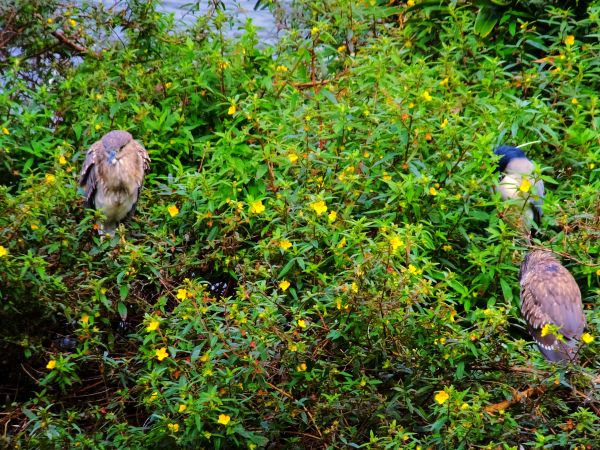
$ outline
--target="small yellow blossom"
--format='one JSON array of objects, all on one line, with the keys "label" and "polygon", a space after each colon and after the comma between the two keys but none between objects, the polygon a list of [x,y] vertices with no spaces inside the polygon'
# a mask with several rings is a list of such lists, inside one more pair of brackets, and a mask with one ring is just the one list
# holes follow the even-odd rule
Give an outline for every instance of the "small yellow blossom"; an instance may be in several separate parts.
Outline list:
[{"label": "small yellow blossom", "polygon": [[60,165],[66,165],[67,163],[67,161],[65,157],[63,156],[65,155],[60,155],[58,161]]},{"label": "small yellow blossom", "polygon": [[170,423],[167,425],[170,432],[175,433],[179,431],[179,424],[175,423]]},{"label": "small yellow blossom", "polygon": [[318,31],[320,31],[318,27],[313,27],[311,30],[311,34],[314,35],[318,33],[320,32]]},{"label": "small yellow blossom", "polygon": [[447,86],[449,83],[449,77],[445,77],[444,79],[439,82],[440,86]]},{"label": "small yellow blossom", "polygon": [[424,91],[422,94],[422,98],[426,101],[428,102],[432,100],[433,99],[429,92],[428,91]]},{"label": "small yellow blossom", "polygon": [[310,206],[317,214],[319,216],[325,212],[327,211],[327,207],[324,201],[319,201],[317,202],[311,203]]},{"label": "small yellow blossom", "polygon": [[409,265],[408,269],[409,273],[413,274],[417,274],[419,271],[413,264],[409,264]]},{"label": "small yellow blossom", "polygon": [[288,72],[289,69],[285,66],[283,65],[279,65],[276,67],[276,71],[279,72]]},{"label": "small yellow blossom", "polygon": [[590,344],[594,341],[594,337],[590,334],[586,332],[581,336],[581,339],[584,343],[589,345]]},{"label": "small yellow blossom", "polygon": [[203,356],[198,359],[202,362],[207,362],[210,358],[210,353],[208,352],[206,352]]},{"label": "small yellow blossom", "polygon": [[232,103],[228,109],[228,115],[234,115],[236,112],[236,106],[233,104]]},{"label": "small yellow blossom", "polygon": [[81,318],[82,323],[88,324],[90,318],[88,314],[83,314]]},{"label": "small yellow blossom", "polygon": [[77,24],[75,20],[71,19],[69,19],[69,24],[71,27],[75,27]]},{"label": "small yellow blossom", "polygon": [[254,214],[260,214],[264,212],[265,211],[265,207],[263,204],[261,200],[259,200],[251,202],[250,207],[250,212]]},{"label": "small yellow blossom", "polygon": [[469,407],[468,403],[463,403],[460,408],[460,409],[464,411],[465,410],[469,409]]},{"label": "small yellow blossom", "polygon": [[187,408],[187,405],[183,404],[180,404],[178,408],[178,412],[180,413],[184,412]]},{"label": "small yellow blossom", "polygon": [[225,426],[228,425],[231,419],[230,415],[220,414],[218,419],[218,423]]},{"label": "small yellow blossom", "polygon": [[413,0],[408,0],[407,2],[407,6],[410,7],[411,7],[415,5],[415,1]]},{"label": "small yellow blossom", "polygon": [[306,363],[301,363],[297,366],[296,370],[299,372],[302,372],[307,370],[307,366]]},{"label": "small yellow blossom", "polygon": [[340,54],[341,53],[345,52],[347,48],[346,45],[342,45],[337,48],[337,50]]},{"label": "small yellow blossom", "polygon": [[182,300],[186,299],[188,295],[188,293],[186,289],[178,289],[178,291],[176,297],[177,299]]},{"label": "small yellow blossom", "polygon": [[545,324],[542,329],[541,332],[541,337],[544,337],[551,333],[551,329],[549,328],[551,328],[550,324]]},{"label": "small yellow blossom", "polygon": [[165,83],[165,88],[168,89],[172,87],[172,82],[169,82]]},{"label": "small yellow blossom", "polygon": [[53,370],[56,366],[56,361],[54,360],[50,360],[47,364],[46,368],[50,370]]},{"label": "small yellow blossom", "polygon": [[279,243],[279,247],[285,251],[292,247],[292,243],[291,242],[287,240],[284,240]]},{"label": "small yellow blossom", "polygon": [[95,126],[95,130],[97,130],[97,131],[101,129],[102,127],[102,125],[100,124],[96,124]]},{"label": "small yellow blossom", "polygon": [[394,236],[389,239],[389,243],[392,249],[392,252],[395,252],[403,243],[402,241],[399,237],[395,236]]},{"label": "small yellow blossom", "polygon": [[447,127],[448,123],[449,123],[447,118],[444,118],[444,119],[440,125],[440,128],[443,129]]},{"label": "small yellow blossom", "polygon": [[304,329],[308,326],[307,325],[304,319],[299,319],[298,321],[297,319],[297,324],[300,328]]},{"label": "small yellow blossom", "polygon": [[55,182],[55,176],[51,174],[46,174],[45,176],[45,180],[47,184],[51,184]]},{"label": "small yellow blossom", "polygon": [[452,246],[448,244],[447,244],[442,247],[442,248],[444,251],[449,252],[452,250]]},{"label": "small yellow blossom", "polygon": [[3,127],[2,128],[2,133],[5,135],[10,135],[10,131],[7,128]]},{"label": "small yellow blossom", "polygon": [[151,395],[149,399],[151,402],[156,400],[158,397],[158,392],[154,391]]},{"label": "small yellow blossom", "polygon": [[351,285],[351,291],[354,293],[358,293],[359,291],[359,290],[358,286],[356,282],[353,282]]},{"label": "small yellow blossom", "polygon": [[279,285],[280,289],[285,292],[290,286],[290,282],[286,280],[284,280],[279,283]]},{"label": "small yellow blossom", "polygon": [[579,103],[578,102],[577,98],[572,98],[571,100],[571,104],[575,105]]},{"label": "small yellow blossom", "polygon": [[571,46],[573,45],[575,41],[575,37],[573,35],[569,35],[565,37],[564,41],[567,46]]},{"label": "small yellow blossom", "polygon": [[337,218],[337,213],[334,211],[332,211],[328,216],[329,223],[330,222],[334,222]]},{"label": "small yellow blossom", "polygon": [[167,210],[171,217],[174,217],[178,215],[179,213],[179,209],[175,204],[168,206]]},{"label": "small yellow blossom", "polygon": [[528,193],[529,192],[531,188],[531,184],[528,179],[524,178],[521,183],[519,187],[519,190],[524,193]]},{"label": "small yellow blossom", "polygon": [[54,21],[52,18],[48,18],[47,21],[47,23],[51,25],[52,23],[53,25]]},{"label": "small yellow blossom", "polygon": [[39,225],[36,223],[31,223],[30,227],[31,227],[32,230],[36,230],[39,229]]},{"label": "small yellow blossom", "polygon": [[146,329],[147,332],[151,332],[157,330],[159,327],[159,321],[152,319]]},{"label": "small yellow blossom", "polygon": [[298,350],[298,345],[294,343],[290,343],[288,346],[288,349],[292,352],[297,352]]},{"label": "small yellow blossom", "polygon": [[429,188],[429,191],[430,195],[435,196],[438,194],[437,190],[433,186]]},{"label": "small yellow blossom", "polygon": [[168,355],[166,347],[163,347],[155,351],[155,355],[158,360],[161,361],[168,357]]},{"label": "small yellow blossom", "polygon": [[343,237],[337,245],[337,248],[343,248],[345,246],[347,242],[345,237]]},{"label": "small yellow blossom", "polygon": [[444,391],[439,391],[435,396],[434,398],[436,402],[440,405],[444,404],[449,398],[449,395]]},{"label": "small yellow blossom", "polygon": [[589,169],[592,170],[595,168],[595,164],[594,163],[590,163],[589,165]]},{"label": "small yellow blossom", "polygon": [[288,158],[291,163],[295,163],[298,159],[298,155],[295,153],[290,153],[289,155],[288,153]]}]

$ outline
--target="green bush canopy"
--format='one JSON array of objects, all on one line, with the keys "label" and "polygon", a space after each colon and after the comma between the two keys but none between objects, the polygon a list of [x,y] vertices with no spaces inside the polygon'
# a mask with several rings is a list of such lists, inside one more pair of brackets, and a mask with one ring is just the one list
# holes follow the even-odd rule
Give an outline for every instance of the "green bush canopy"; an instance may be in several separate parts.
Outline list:
[{"label": "green bush canopy", "polygon": [[[52,449],[295,448],[441,449],[600,448],[599,300],[600,296],[600,1],[589,2],[326,1],[257,2],[277,16],[282,28],[278,42],[262,43],[252,22],[236,25],[234,12],[213,1],[185,27],[157,9],[156,1],[80,2],[25,0],[4,5],[0,43],[0,231],[0,441],[3,447]],[[573,275],[581,289],[587,324],[577,364],[546,363],[530,337],[519,312],[519,264],[531,248],[551,249]],[[87,149],[107,131],[125,129],[144,145],[152,160],[134,217],[112,236],[100,237],[95,228],[103,213],[85,208],[78,178]],[[506,220],[513,206],[502,202],[493,189],[498,180],[494,147],[521,144],[547,188],[542,225],[533,242],[526,239]],[[232,39],[229,28],[241,27],[241,37]]]}]

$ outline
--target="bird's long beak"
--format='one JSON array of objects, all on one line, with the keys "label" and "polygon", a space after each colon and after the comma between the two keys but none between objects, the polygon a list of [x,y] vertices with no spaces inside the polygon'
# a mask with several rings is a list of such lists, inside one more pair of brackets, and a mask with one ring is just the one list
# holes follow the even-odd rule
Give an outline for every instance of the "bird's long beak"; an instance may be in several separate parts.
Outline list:
[{"label": "bird's long beak", "polygon": [[116,156],[117,154],[115,150],[110,150],[108,153],[108,160],[109,164],[113,165],[116,164],[117,161]]}]

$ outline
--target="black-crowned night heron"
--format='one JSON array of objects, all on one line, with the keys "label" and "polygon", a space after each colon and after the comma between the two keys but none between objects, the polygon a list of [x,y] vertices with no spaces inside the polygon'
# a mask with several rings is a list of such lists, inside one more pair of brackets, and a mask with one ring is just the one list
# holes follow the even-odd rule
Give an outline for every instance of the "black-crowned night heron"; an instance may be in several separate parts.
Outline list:
[{"label": "black-crowned night heron", "polygon": [[540,227],[541,221],[542,211],[541,207],[543,203],[544,193],[544,182],[540,179],[536,179],[534,175],[534,165],[526,156],[523,151],[515,147],[509,146],[500,146],[493,151],[496,155],[501,156],[497,170],[504,173],[499,183],[498,189],[503,200],[513,200],[519,209],[519,227],[528,233],[531,229],[533,221]]},{"label": "black-crowned night heron", "polygon": [[580,339],[586,324],[579,287],[570,272],[549,252],[537,250],[527,254],[521,266],[520,277],[521,297],[521,312],[527,324],[531,335],[538,345],[540,350],[547,360],[554,362],[561,361],[573,361],[576,357]]},{"label": "black-crowned night heron", "polygon": [[120,221],[133,214],[143,183],[145,171],[149,169],[150,158],[145,148],[126,131],[115,130],[109,132],[93,144],[88,150],[80,177],[80,184],[84,187],[87,207],[101,210],[105,214],[106,219],[99,229],[100,234],[114,232]]}]

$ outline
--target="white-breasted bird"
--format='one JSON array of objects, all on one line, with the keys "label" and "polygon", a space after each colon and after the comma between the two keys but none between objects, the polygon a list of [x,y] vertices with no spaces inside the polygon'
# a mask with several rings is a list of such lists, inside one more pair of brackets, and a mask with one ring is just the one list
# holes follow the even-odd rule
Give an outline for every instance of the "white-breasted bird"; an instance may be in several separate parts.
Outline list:
[{"label": "white-breasted bird", "polygon": [[[545,358],[551,362],[566,361],[574,361],[579,347],[579,342],[586,324],[580,290],[573,276],[550,252],[542,250],[536,250],[527,254],[520,267],[520,285],[521,313],[527,324],[529,331]],[[551,327],[555,327],[557,331],[553,331]]]},{"label": "white-breasted bird", "polygon": [[145,173],[149,168],[150,158],[145,148],[126,131],[120,130],[113,130],[104,135],[101,139],[92,144],[87,153],[80,177],[80,185],[84,187],[87,206],[94,209],[102,210],[107,219],[99,226],[99,233],[113,233],[120,222],[127,217],[132,215],[135,209],[143,183]]},{"label": "white-breasted bird", "polygon": [[523,229],[529,232],[534,221],[538,227],[541,225],[543,199],[545,194],[543,181],[534,177],[534,164],[528,159],[523,151],[518,148],[510,146],[500,146],[494,150],[494,154],[501,156],[499,161],[497,170],[503,174],[499,182],[498,189],[503,200],[514,200],[521,213],[521,224]]}]

